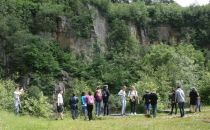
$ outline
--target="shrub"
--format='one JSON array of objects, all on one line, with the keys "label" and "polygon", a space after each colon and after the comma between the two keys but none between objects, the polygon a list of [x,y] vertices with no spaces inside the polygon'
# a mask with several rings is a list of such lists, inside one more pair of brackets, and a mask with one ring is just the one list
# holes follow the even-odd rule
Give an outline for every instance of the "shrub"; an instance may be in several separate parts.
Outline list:
[{"label": "shrub", "polygon": [[3,109],[10,111],[14,110],[14,101],[13,92],[15,91],[15,87],[16,85],[13,81],[9,80],[3,81],[4,80],[0,80],[0,100],[1,98],[0,103],[0,107]]},{"label": "shrub", "polygon": [[[39,94],[28,96],[29,95],[32,93],[26,93],[23,98],[22,102],[22,106],[21,109],[23,114],[29,114],[34,116],[43,117],[50,117],[53,111],[52,110],[52,106],[53,105],[49,104],[48,98],[44,96],[42,92],[39,92]],[[38,90],[35,86],[33,89],[36,90],[34,89]],[[38,97],[33,97],[33,96],[37,96]]]}]

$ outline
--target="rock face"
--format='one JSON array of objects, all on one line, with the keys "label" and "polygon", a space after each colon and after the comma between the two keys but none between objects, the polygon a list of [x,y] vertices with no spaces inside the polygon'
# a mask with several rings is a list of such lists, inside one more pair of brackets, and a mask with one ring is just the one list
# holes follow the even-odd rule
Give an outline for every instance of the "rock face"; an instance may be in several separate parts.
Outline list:
[{"label": "rock face", "polygon": [[98,9],[90,5],[89,4],[89,9],[96,11],[94,12],[96,13],[92,15],[93,19],[94,32],[96,36],[97,42],[99,44],[101,51],[101,52],[105,52],[106,48],[106,44],[107,32],[108,25],[105,17],[103,17],[101,13],[100,13]]},{"label": "rock face", "polygon": [[65,48],[69,48],[70,49],[77,54],[82,55],[83,55],[87,58],[91,57],[93,52],[93,43],[97,42],[96,41],[96,40],[93,33],[91,36],[92,37],[88,39],[80,38],[76,37],[73,33],[73,28],[70,27],[71,23],[68,21],[67,21],[66,17],[60,17],[60,22],[59,20],[57,30],[54,34],[54,38],[55,36],[57,40],[61,46],[61,47]]},{"label": "rock face", "polygon": [[[107,48],[106,40],[108,35],[108,25],[106,17],[103,16],[99,9],[91,5],[88,5],[88,9],[91,10],[92,14],[93,27],[91,31],[91,35],[90,38],[85,39],[85,38],[76,37],[73,33],[74,28],[71,28],[71,23],[64,17],[60,17],[60,21],[58,23],[57,30],[54,34],[54,35],[62,47],[67,48],[68,48],[77,54],[84,56],[85,59],[90,59],[91,61],[91,57],[95,54],[96,54],[96,51],[100,53],[105,53]],[[161,25],[154,27],[145,28],[141,28],[137,26],[133,23],[129,21],[128,25],[132,36],[141,44],[147,44],[164,42],[165,43],[175,43],[179,42],[180,36],[180,32],[175,31],[170,25]],[[152,39],[151,34],[151,33],[154,33]]]},{"label": "rock face", "polygon": [[180,33],[176,31],[172,28],[170,27],[172,26],[166,25],[159,25],[161,26],[157,27],[158,41],[159,42],[166,42],[174,44],[172,43],[177,42],[179,41]]},{"label": "rock face", "polygon": [[92,29],[90,38],[85,39],[85,38],[76,37],[72,32],[73,32],[73,28],[70,27],[71,25],[70,21],[66,21],[68,20],[64,17],[60,17],[60,21],[58,23],[57,30],[54,34],[54,35],[62,47],[71,49],[71,50],[77,54],[85,56],[86,59],[92,57],[93,54],[95,50],[96,45],[97,47],[101,53],[105,52],[106,48],[107,29],[107,23],[106,18],[102,16],[98,9],[90,5],[88,5],[88,8],[94,12],[92,15],[93,23],[93,29]]}]

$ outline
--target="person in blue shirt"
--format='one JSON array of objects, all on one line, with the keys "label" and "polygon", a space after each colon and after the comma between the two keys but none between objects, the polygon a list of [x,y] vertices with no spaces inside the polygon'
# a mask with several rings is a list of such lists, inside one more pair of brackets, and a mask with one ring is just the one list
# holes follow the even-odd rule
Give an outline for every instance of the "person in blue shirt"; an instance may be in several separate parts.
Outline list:
[{"label": "person in blue shirt", "polygon": [[82,113],[83,112],[85,119],[86,121],[87,119],[87,104],[86,99],[85,92],[82,92],[81,97]]},{"label": "person in blue shirt", "polygon": [[78,115],[78,103],[79,101],[77,96],[74,95],[76,94],[73,94],[69,101],[70,108],[71,110],[72,118],[73,120],[77,119]]}]

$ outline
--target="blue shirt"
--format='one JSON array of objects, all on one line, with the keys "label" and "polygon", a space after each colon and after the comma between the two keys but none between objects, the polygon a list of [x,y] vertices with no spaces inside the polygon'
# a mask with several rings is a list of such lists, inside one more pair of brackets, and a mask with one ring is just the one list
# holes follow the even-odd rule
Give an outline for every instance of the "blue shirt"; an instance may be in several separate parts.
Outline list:
[{"label": "blue shirt", "polygon": [[81,102],[82,106],[87,106],[86,97],[87,96],[82,96],[81,98]]}]

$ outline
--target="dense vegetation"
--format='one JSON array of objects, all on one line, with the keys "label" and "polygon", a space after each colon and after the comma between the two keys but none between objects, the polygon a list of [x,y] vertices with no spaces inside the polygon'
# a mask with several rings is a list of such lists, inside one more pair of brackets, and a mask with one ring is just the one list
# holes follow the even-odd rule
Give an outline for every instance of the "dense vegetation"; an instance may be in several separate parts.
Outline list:
[{"label": "dense vegetation", "polygon": [[[178,84],[182,84],[187,95],[191,87],[196,86],[201,94],[201,98],[204,103],[209,103],[210,84],[209,80],[210,76],[210,60],[208,47],[210,32],[209,20],[210,16],[210,5],[204,6],[194,6],[187,8],[183,8],[175,3],[168,4],[162,3],[146,3],[140,0],[130,4],[124,3],[113,3],[108,0],[4,0],[0,0],[0,7],[0,76],[2,79],[0,83],[0,97],[9,97],[0,101],[4,109],[12,110],[12,93],[14,90],[15,83],[20,83],[24,77],[30,77],[30,83],[26,85],[27,90],[24,96],[23,108],[23,112],[39,116],[49,116],[50,104],[55,85],[60,81],[64,71],[71,77],[66,82],[66,101],[73,92],[79,94],[84,90],[94,90],[97,85],[108,84],[112,94],[111,101],[113,109],[119,106],[114,94],[119,90],[122,85],[130,86],[135,84],[141,97],[145,90],[156,90],[160,98],[160,108],[165,108],[168,104],[168,95],[173,88]],[[67,22],[72,23],[65,29],[72,33],[75,37],[86,39],[91,38],[91,33],[93,29],[93,21],[92,14],[95,11],[88,8],[89,4],[96,6],[106,18],[108,22],[107,52],[100,54],[100,46],[95,48],[94,54],[90,60],[86,60],[84,56],[74,53],[68,48],[61,48],[54,34],[58,31],[59,22],[65,17]],[[180,38],[176,42],[170,41],[159,41],[157,35],[157,27],[160,25],[169,25],[180,33]],[[131,21],[140,29],[144,29],[147,33],[151,43],[157,41],[161,44],[142,45],[131,34],[128,25]],[[42,104],[37,106],[38,102]]]}]

